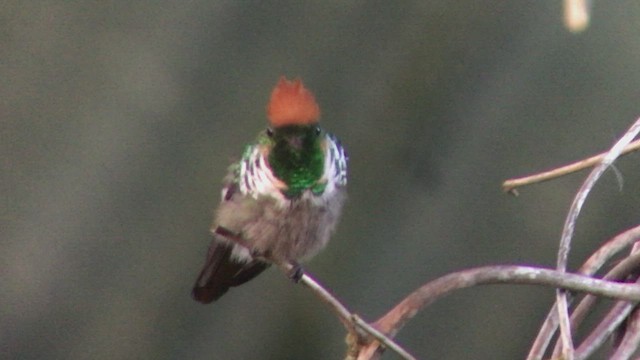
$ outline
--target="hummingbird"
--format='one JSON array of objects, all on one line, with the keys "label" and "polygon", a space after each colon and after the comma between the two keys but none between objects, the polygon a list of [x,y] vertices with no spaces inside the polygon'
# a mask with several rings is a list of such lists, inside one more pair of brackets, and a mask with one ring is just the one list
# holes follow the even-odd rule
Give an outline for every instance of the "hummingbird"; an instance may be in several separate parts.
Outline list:
[{"label": "hummingbird", "polygon": [[291,80],[281,77],[272,92],[267,107],[268,127],[259,133],[255,142],[246,147],[240,161],[231,165],[223,182],[221,201],[215,213],[211,229],[212,237],[204,265],[192,290],[192,295],[195,300],[205,304],[216,301],[231,288],[243,284],[257,276],[270,266],[271,262],[289,262],[296,264],[313,256],[326,246],[338,222],[346,196],[347,172],[347,155],[339,140],[319,126],[320,109],[312,92],[305,88],[300,79]]}]

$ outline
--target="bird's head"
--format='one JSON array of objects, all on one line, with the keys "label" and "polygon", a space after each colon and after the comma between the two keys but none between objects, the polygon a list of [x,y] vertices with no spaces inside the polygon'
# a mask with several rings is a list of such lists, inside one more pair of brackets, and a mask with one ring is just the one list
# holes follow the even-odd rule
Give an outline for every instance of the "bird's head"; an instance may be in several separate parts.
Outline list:
[{"label": "bird's head", "polygon": [[270,125],[265,132],[264,140],[269,150],[267,160],[274,174],[287,185],[286,195],[290,197],[297,196],[307,189],[314,188],[323,175],[324,165],[324,153],[323,149],[325,138],[323,131],[318,125],[320,113],[319,107],[312,93],[306,89],[299,79],[290,81],[282,76],[274,89],[267,107],[267,115]]}]

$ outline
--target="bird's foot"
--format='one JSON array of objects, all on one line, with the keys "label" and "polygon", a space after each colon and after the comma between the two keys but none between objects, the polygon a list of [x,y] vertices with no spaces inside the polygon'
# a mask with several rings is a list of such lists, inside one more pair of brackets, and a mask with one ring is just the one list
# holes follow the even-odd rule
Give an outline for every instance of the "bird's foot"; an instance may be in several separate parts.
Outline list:
[{"label": "bird's foot", "polygon": [[298,283],[302,278],[304,274],[304,271],[301,265],[295,261],[291,261],[292,268],[290,269],[289,270],[287,274],[290,279],[295,283]]}]

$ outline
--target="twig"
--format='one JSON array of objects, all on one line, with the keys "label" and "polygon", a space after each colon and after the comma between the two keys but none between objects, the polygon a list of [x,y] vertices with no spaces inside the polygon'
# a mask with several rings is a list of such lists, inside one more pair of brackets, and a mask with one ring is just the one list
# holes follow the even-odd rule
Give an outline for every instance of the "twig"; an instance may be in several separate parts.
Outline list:
[{"label": "twig", "polygon": [[[605,280],[614,281],[620,281],[626,278],[637,270],[640,264],[640,252],[633,250],[631,255],[622,260],[602,278]],[[571,315],[571,324],[572,328],[577,328],[586,316],[597,299],[594,295],[587,294],[580,302]],[[602,345],[603,341],[594,340],[599,332],[603,338],[606,338],[605,331],[607,325],[599,325],[597,329],[592,332],[593,336],[584,340],[576,351],[576,359],[583,359],[589,356],[590,352],[586,350],[590,345],[594,350]],[[557,346],[553,353],[558,356],[561,349]],[[606,319],[600,322],[604,324],[610,321]],[[614,310],[610,313],[620,312],[621,310]],[[626,301],[621,303],[629,305]],[[594,344],[588,345],[589,342]],[[636,247],[637,243],[633,246]]]},{"label": "twig", "polygon": [[631,358],[637,349],[640,342],[640,311],[637,307],[631,315],[626,325],[625,333],[620,344],[614,353],[610,358],[610,360],[626,360]]},{"label": "twig", "polygon": [[[635,306],[635,304],[627,302],[621,301],[616,303],[605,317],[576,350],[576,359],[580,360],[585,359],[604,343],[607,338],[619,327],[620,323],[626,319]],[[635,242],[629,256],[621,261],[610,271],[606,274],[605,279],[610,280],[621,281],[625,279],[630,280],[631,275],[637,279],[637,273],[640,262],[640,243]],[[585,316],[588,310],[595,301],[595,297],[591,295],[587,295],[576,308],[572,316],[572,322],[576,327]],[[640,283],[640,281],[636,279],[636,284]],[[627,334],[624,336],[633,336]],[[630,347],[630,344],[625,345]]]},{"label": "twig", "polygon": [[[621,338],[617,345],[617,348],[611,358],[614,360],[622,360],[630,358],[636,351],[640,345],[640,311],[637,306],[635,306],[631,315],[627,318],[627,322],[621,332]],[[640,254],[640,243],[636,242],[632,249],[632,256],[635,255]],[[636,268],[633,274],[628,277],[628,279],[635,278],[635,283],[640,283],[640,279],[637,268]]]},{"label": "twig", "polygon": [[558,313],[558,318],[560,330],[560,342],[562,351],[562,359],[570,360],[574,360],[575,356],[575,351],[573,343],[570,319],[568,313],[568,303],[566,290],[558,289],[556,292],[556,305]]},{"label": "twig", "polygon": [[[562,271],[566,271],[567,262],[573,234],[575,229],[575,225],[581,209],[588,195],[595,184],[608,167],[612,165],[613,163],[624,149],[636,136],[640,130],[640,119],[638,119],[614,145],[602,159],[600,163],[594,168],[580,188],[573,201],[564,224],[558,252],[557,263],[557,270]],[[568,305],[566,292],[560,288],[556,293],[556,297],[563,350],[563,357],[567,360],[572,360],[574,351],[572,341],[568,311]]]},{"label": "twig", "polygon": [[[350,311],[327,290],[308,274],[303,272],[298,281],[307,287],[320,299],[327,304],[334,311],[349,333],[356,337],[360,342],[370,342],[368,335],[374,338],[380,343],[398,353],[404,360],[414,360],[416,359],[394,341],[365,322],[358,316]],[[251,249],[241,237],[224,227],[219,226],[215,230],[216,234],[220,235],[251,251]],[[293,263],[269,258],[259,254],[253,254],[254,257],[276,264],[285,274],[289,275],[295,267]]]},{"label": "twig", "polygon": [[[608,241],[593,254],[589,258],[578,271],[579,274],[590,276],[594,274],[608,261],[614,256],[626,248],[628,248],[640,239],[640,226],[635,227],[627,230]],[[533,344],[527,357],[527,360],[541,360],[558,325],[557,310],[555,304],[548,314]],[[629,259],[627,258],[612,270],[612,272]],[[574,311],[577,313],[580,306]],[[593,297],[591,294],[586,297]]]},{"label": "twig", "polygon": [[[327,290],[314,279],[306,273],[303,274],[299,281],[310,289],[320,299],[332,308],[348,331],[356,336],[360,339],[366,339],[368,335],[376,339],[376,341],[382,344],[386,347],[396,352],[402,359],[411,360],[416,359],[393,340],[362,320],[358,315],[351,312]],[[277,263],[286,275],[295,267],[290,262]]]},{"label": "twig", "polygon": [[[602,280],[614,281],[618,281],[624,278],[639,267],[640,263],[640,253],[637,253],[623,260],[610,271]],[[596,296],[587,294],[575,308],[571,317],[572,327],[577,327],[588,314],[590,309],[597,299]]]},{"label": "twig", "polygon": [[[357,331],[352,321],[351,322],[352,314],[350,310],[349,310],[338,300],[313,278],[309,274],[305,272],[300,279],[299,282],[311,290],[317,297],[328,305],[335,313],[348,331]],[[279,265],[285,274],[293,268],[293,264],[285,263]]]},{"label": "twig", "polygon": [[576,360],[581,360],[585,359],[598,349],[614,332],[629,315],[635,306],[634,303],[620,301],[616,303],[605,317],[585,339],[581,345],[576,350]]},{"label": "twig", "polygon": [[[526,284],[550,286],[575,291],[587,292],[607,297],[635,301],[640,301],[640,287],[633,284],[622,284],[596,279],[586,276],[560,272],[554,270],[522,266],[489,266],[466,270],[449,274],[428,283],[422,286],[409,295],[385,315],[376,321],[373,325],[388,336],[394,337],[403,326],[422,309],[442,297],[456,290],[482,284]],[[371,353],[375,352],[376,343],[372,343],[362,351]]]},{"label": "twig", "polygon": [[[599,164],[609,151],[557,168],[537,174],[518,178],[509,179],[503,182],[502,187],[503,191],[517,195],[517,188],[524,186],[546,181],[567,175]],[[636,140],[628,144],[620,154],[621,156],[626,155],[632,152],[640,149],[640,140]]]},{"label": "twig", "polygon": [[[410,359],[415,360],[415,358],[405,350],[401,347],[397,346],[397,344],[393,342],[388,342],[386,343],[379,340],[382,339],[386,339],[387,336],[363,320],[358,316],[354,314],[353,317],[353,321],[360,326],[367,329],[366,331],[371,334],[379,341],[387,347],[391,348],[405,359]],[[357,360],[366,360],[371,359],[377,354],[369,354],[361,350]]]}]

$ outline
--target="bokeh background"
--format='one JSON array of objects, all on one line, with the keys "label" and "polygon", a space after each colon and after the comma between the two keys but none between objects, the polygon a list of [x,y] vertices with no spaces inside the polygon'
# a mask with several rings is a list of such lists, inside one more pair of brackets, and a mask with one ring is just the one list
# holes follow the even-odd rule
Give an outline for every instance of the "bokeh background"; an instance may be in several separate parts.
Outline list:
[{"label": "bokeh background", "polygon": [[[303,287],[294,285],[273,269],[207,307],[193,301],[189,292],[206,254],[211,213],[219,200],[220,182],[228,165],[267,123],[263,110],[278,76],[302,77],[322,106],[324,127],[340,136],[350,155],[349,199],[342,222],[329,247],[305,267],[352,309],[371,321],[424,282],[456,270],[490,264],[522,264],[554,267],[558,240],[566,212],[586,172],[523,189],[517,198],[502,194],[499,184],[507,178],[543,170],[599,152],[610,146],[640,114],[640,2],[596,2],[591,25],[583,34],[572,34],[563,27],[561,1],[249,2],[221,1],[4,1],[0,7],[0,357],[9,359],[338,359],[344,356],[344,329],[332,313]],[[555,294],[548,288],[498,285],[459,291],[421,312],[398,336],[397,340],[420,359],[523,359]],[[600,242],[638,223],[640,211],[638,154],[618,161],[623,187],[611,171],[597,185],[580,217],[570,259],[574,269]]]}]

